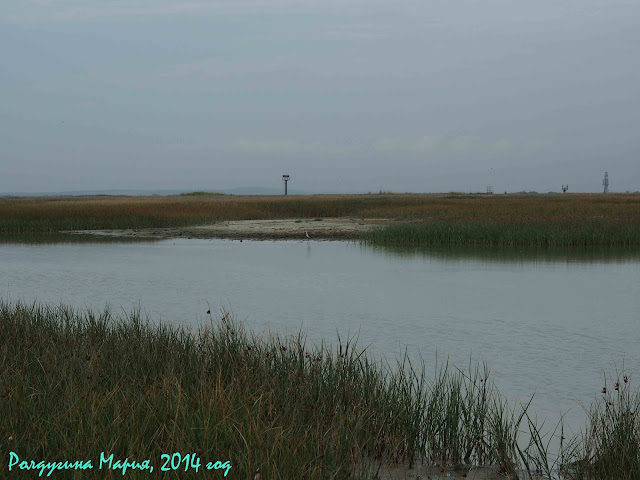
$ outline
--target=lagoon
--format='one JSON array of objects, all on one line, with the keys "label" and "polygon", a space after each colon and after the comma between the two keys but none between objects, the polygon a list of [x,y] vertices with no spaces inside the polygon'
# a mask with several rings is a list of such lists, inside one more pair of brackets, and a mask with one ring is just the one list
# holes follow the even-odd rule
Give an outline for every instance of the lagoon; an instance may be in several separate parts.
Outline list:
[{"label": "lagoon", "polygon": [[331,342],[357,335],[361,346],[368,348],[373,358],[384,356],[391,361],[407,351],[411,359],[423,358],[428,371],[449,357],[450,363],[464,368],[471,359],[486,360],[498,385],[513,403],[526,402],[534,392],[533,410],[552,427],[563,412],[570,427],[581,428],[585,421],[579,402],[588,406],[604,386],[604,375],[623,369],[634,380],[640,370],[640,254],[631,251],[487,249],[392,249],[374,248],[352,242],[191,240],[183,239],[152,242],[120,243],[0,244],[0,294],[4,299],[67,304],[82,308],[124,310],[139,308],[153,320],[196,327],[211,321],[205,311],[230,309],[256,331],[270,329],[276,333],[306,332],[309,342]]}]

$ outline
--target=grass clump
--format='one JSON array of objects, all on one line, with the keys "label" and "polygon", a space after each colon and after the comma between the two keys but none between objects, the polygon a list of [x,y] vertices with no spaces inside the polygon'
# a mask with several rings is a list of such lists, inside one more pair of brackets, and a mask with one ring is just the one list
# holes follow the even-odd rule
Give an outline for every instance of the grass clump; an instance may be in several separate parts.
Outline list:
[{"label": "grass clump", "polygon": [[[527,446],[522,450],[518,445],[518,452],[529,478],[568,480],[634,480],[640,478],[640,423],[638,416],[640,405],[640,390],[633,390],[628,375],[619,374],[612,389],[605,386],[602,390],[602,396],[594,401],[587,410],[587,425],[581,433],[569,439],[565,438],[564,426],[561,421],[551,435],[542,433],[525,409],[524,416],[527,420],[530,439]],[[553,455],[549,447],[553,438],[559,440],[559,451]]]},{"label": "grass clump", "polygon": [[589,424],[581,436],[572,440],[564,453],[566,460],[562,471],[567,479],[610,479],[631,480],[640,478],[640,397],[640,391],[631,389],[630,378],[626,375],[619,375],[613,386],[604,387],[601,399],[591,405],[588,411]]},{"label": "grass clump", "polygon": [[[384,465],[411,465],[423,460],[446,467],[462,461],[478,464],[500,464],[510,469],[518,462],[513,450],[498,442],[506,423],[509,436],[513,429],[503,403],[488,377],[487,368],[465,373],[445,367],[438,370],[435,381],[428,382],[423,368],[416,371],[408,360],[392,370],[387,364],[372,361],[350,341],[339,341],[335,351],[324,346],[308,347],[302,335],[286,338],[251,335],[227,313],[196,332],[164,325],[152,325],[136,312],[120,318],[109,312],[78,312],[64,306],[56,307],[0,303],[0,396],[3,414],[0,418],[0,451],[14,451],[23,459],[92,459],[95,466],[102,452],[120,458],[149,459],[159,469],[162,453],[195,452],[203,461],[230,460],[233,478],[251,478],[259,470],[263,478],[280,479],[375,478],[375,472]],[[3,461],[0,471],[7,473],[7,461]]]},{"label": "grass clump", "polygon": [[[229,461],[231,478],[244,478],[295,479],[375,479],[382,469],[408,467],[421,464],[438,465],[442,471],[492,465],[507,478],[551,478],[628,480],[639,478],[640,395],[632,392],[625,376],[591,408],[590,422],[582,435],[562,444],[561,452],[553,458],[538,428],[528,415],[528,405],[512,409],[491,381],[486,364],[475,364],[462,371],[446,364],[436,365],[434,379],[428,379],[424,364],[416,369],[407,356],[393,369],[387,363],[373,361],[350,340],[339,341],[335,349],[307,345],[303,336],[283,337],[250,334],[226,312],[197,331],[151,323],[136,312],[117,318],[108,309],[100,313],[75,311],[70,307],[0,303],[0,451],[29,460],[91,460],[97,467],[101,453],[120,459],[148,460],[159,471],[163,454],[192,453],[205,462]],[[82,478],[106,478],[110,474],[96,468],[82,472]],[[0,476],[8,476],[8,457],[0,465]],[[149,473],[127,472],[130,478],[147,478]],[[172,478],[186,476],[183,471],[162,472]],[[188,469],[187,476],[203,475]]]}]

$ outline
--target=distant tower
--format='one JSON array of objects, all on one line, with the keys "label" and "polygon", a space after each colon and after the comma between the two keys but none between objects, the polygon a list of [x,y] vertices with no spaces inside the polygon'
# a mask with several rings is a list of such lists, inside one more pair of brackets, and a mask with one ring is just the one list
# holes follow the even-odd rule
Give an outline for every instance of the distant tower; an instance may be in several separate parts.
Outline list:
[{"label": "distant tower", "polygon": [[290,176],[288,175],[283,175],[282,177],[284,182],[285,192],[284,194],[287,195],[287,183],[289,180]]},{"label": "distant tower", "polygon": [[604,178],[602,183],[604,187],[604,192],[605,194],[608,193],[609,189],[609,185],[608,172],[605,172]]}]

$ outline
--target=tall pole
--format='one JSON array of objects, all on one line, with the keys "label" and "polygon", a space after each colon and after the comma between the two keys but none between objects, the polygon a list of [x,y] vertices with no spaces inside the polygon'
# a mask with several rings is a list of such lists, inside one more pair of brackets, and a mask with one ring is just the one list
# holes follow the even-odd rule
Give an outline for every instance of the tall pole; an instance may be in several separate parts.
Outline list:
[{"label": "tall pole", "polygon": [[284,182],[285,190],[285,197],[288,193],[287,188],[287,183],[289,180],[290,176],[286,174],[282,176]]},{"label": "tall pole", "polygon": [[608,193],[609,187],[609,185],[608,172],[605,172],[605,175],[603,180],[604,192],[604,193]]}]

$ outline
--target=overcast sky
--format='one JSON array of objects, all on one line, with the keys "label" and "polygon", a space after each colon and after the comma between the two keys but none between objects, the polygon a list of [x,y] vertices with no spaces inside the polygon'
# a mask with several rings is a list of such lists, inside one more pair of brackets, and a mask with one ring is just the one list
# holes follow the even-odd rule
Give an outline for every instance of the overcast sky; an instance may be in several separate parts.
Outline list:
[{"label": "overcast sky", "polygon": [[425,191],[480,191],[493,184],[495,191],[560,191],[563,182],[573,191],[602,191],[603,172],[608,171],[612,191],[640,190],[640,2],[636,0],[424,0],[416,1],[358,0],[24,0],[0,2],[0,192],[129,189],[223,189],[243,186],[280,187],[282,173],[291,174],[290,188],[312,192]]}]

